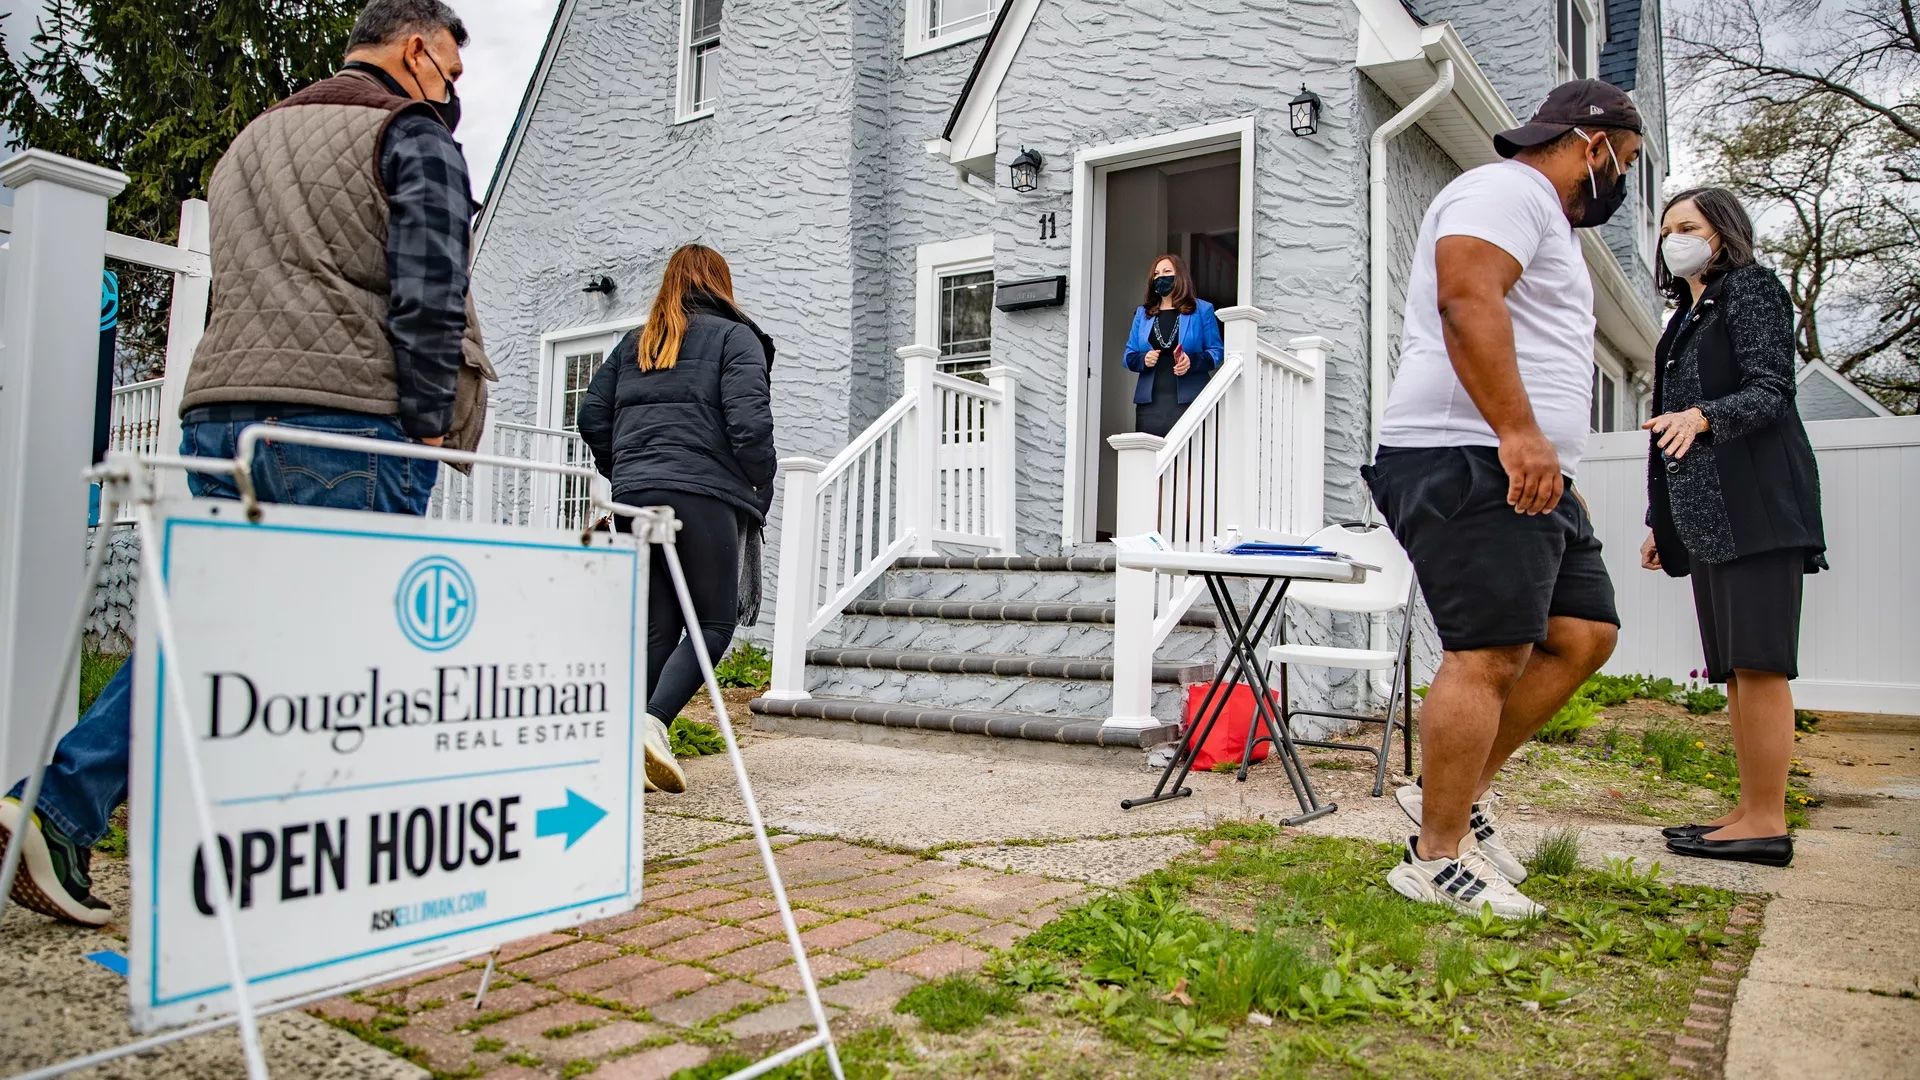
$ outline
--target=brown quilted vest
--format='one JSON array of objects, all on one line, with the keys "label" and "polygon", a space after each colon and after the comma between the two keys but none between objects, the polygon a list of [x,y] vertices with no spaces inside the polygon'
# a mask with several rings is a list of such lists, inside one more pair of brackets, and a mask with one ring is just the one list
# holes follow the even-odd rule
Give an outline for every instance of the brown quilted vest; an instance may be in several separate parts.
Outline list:
[{"label": "brown quilted vest", "polygon": [[[213,278],[209,320],[188,375],[181,411],[215,403],[283,403],[379,415],[398,413],[396,362],[386,330],[388,309],[387,239],[388,203],[378,163],[386,126],[404,110],[425,105],[392,93],[369,75],[347,71],[313,84],[263,113],[244,128],[214,170],[209,191]],[[486,381],[494,380],[470,293],[452,428],[446,445],[470,450],[478,445],[486,409]]]}]

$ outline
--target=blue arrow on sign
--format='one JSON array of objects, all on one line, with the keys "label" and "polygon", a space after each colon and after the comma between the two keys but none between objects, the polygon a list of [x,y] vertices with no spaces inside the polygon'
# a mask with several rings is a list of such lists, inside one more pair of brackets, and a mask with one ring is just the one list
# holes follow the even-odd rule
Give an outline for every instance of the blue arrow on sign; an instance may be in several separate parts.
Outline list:
[{"label": "blue arrow on sign", "polygon": [[565,805],[537,810],[536,818],[536,836],[562,835],[566,837],[565,848],[570,849],[576,841],[606,816],[606,810],[569,788],[566,792],[567,800]]}]

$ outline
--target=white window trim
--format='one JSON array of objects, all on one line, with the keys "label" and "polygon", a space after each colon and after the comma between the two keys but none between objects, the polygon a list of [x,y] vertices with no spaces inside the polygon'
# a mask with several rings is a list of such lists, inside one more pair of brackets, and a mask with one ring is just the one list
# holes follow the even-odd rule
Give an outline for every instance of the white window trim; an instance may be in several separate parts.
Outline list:
[{"label": "white window trim", "polygon": [[1596,339],[1594,353],[1595,366],[1611,380],[1614,399],[1615,431],[1632,430],[1639,426],[1640,405],[1630,368],[1609,348]]},{"label": "white window trim", "polygon": [[[930,14],[930,0],[906,0],[903,58],[908,59],[947,48],[982,37],[989,33],[999,13],[997,9],[991,12],[988,17],[974,26],[937,35],[929,35],[926,29]],[[1009,0],[995,0],[1003,6]]]},{"label": "white window trim", "polygon": [[[1585,20],[1587,29],[1585,66],[1586,70],[1584,76],[1574,64],[1572,56],[1567,56],[1570,70],[1570,78],[1598,78],[1598,61],[1606,30],[1599,9],[1602,5],[1600,0],[1570,0],[1572,16]],[[1556,39],[1554,45],[1554,61],[1557,69],[1560,58],[1566,55],[1562,50],[1562,43],[1558,38],[1557,9],[1555,15]]]},{"label": "white window trim", "polygon": [[685,124],[712,116],[715,112],[711,104],[702,109],[692,109],[691,96],[693,89],[689,81],[691,74],[691,43],[693,0],[680,0],[681,13],[678,40],[678,53],[674,125]]},{"label": "white window trim", "polygon": [[558,361],[562,355],[596,339],[608,339],[604,349],[609,354],[622,335],[644,323],[644,317],[634,317],[546,332],[540,336],[540,349],[534,426],[559,430],[559,410],[561,401],[558,384],[560,373]]},{"label": "white window trim", "polygon": [[1656,265],[1655,254],[1657,250],[1661,223],[1659,218],[1664,202],[1663,180],[1664,172],[1651,141],[1646,140],[1637,166],[1645,171],[1640,183],[1651,185],[1652,200],[1643,200],[1642,213],[1646,219],[1643,223],[1638,238],[1641,255],[1649,270]]},{"label": "white window trim", "polygon": [[915,316],[914,344],[938,348],[939,305],[940,297],[939,282],[943,277],[966,273],[990,272],[994,270],[994,239],[992,233],[918,245],[916,257]]}]

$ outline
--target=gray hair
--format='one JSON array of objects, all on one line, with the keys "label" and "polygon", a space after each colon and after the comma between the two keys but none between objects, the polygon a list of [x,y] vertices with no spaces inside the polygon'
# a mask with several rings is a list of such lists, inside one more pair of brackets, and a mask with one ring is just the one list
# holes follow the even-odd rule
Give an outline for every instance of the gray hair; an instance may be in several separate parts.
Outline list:
[{"label": "gray hair", "polygon": [[459,47],[468,44],[469,36],[461,20],[451,8],[440,0],[370,0],[359,16],[347,42],[347,53],[365,47],[389,44],[404,35],[412,33],[428,33],[437,29],[446,29]]}]

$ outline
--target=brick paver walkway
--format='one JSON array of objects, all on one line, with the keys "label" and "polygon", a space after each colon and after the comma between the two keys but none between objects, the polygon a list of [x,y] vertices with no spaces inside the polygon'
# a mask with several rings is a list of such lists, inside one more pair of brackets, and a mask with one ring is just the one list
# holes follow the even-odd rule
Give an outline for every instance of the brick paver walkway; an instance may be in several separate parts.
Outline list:
[{"label": "brick paver walkway", "polygon": [[[664,1078],[732,1048],[751,1054],[792,1041],[812,1022],[755,847],[749,838],[649,867],[641,908],[568,931],[523,940],[501,950],[496,976],[478,1012],[472,1006],[482,964],[453,965],[417,978],[324,1003],[314,1011],[349,1028],[401,1044],[437,1074],[496,1079],[592,1075],[598,1080]],[[979,968],[991,954],[1046,922],[1085,891],[1085,886],[1034,876],[996,872],[822,839],[776,837],[777,858],[824,1001],[833,1017],[888,1012],[906,991],[923,980]]]}]

